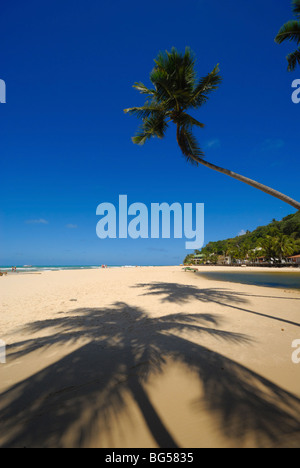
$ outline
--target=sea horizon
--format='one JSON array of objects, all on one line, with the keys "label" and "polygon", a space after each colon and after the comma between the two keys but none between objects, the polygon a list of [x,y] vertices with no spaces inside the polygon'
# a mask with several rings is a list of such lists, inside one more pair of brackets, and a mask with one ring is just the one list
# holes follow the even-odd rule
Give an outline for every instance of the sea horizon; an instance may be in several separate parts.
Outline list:
[{"label": "sea horizon", "polygon": [[120,268],[125,267],[123,268],[147,267],[173,266],[175,265],[163,265],[141,264],[137,264],[132,265],[128,264],[112,265],[106,264],[99,265],[15,265],[11,266],[7,265],[0,265],[0,271],[10,271],[15,268],[19,271],[25,272],[45,270],[44,271],[66,270],[89,269],[100,269],[104,266],[108,268]]}]

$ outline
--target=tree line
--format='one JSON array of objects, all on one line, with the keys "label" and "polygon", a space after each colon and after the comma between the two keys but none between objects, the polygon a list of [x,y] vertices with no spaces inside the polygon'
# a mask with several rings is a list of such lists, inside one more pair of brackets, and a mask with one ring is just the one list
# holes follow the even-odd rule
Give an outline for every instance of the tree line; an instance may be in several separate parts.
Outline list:
[{"label": "tree line", "polygon": [[244,234],[228,239],[214,242],[210,242],[200,250],[196,250],[194,254],[189,254],[184,261],[185,264],[195,262],[195,255],[202,255],[200,262],[204,264],[207,263],[216,264],[220,262],[220,256],[228,259],[228,263],[232,264],[247,261],[251,263],[256,263],[260,260],[265,262],[282,263],[292,256],[300,253],[300,212],[287,216],[280,221],[274,219],[269,225],[259,227],[252,232],[248,231]]}]

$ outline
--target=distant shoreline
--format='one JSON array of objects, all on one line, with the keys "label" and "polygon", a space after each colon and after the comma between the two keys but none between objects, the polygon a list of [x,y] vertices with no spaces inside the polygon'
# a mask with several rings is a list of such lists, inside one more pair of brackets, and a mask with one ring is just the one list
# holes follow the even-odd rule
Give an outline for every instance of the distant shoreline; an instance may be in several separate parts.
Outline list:
[{"label": "distant shoreline", "polygon": [[283,272],[300,271],[300,265],[278,265],[274,266],[268,265],[193,265],[189,264],[185,265],[180,265],[108,265],[104,267],[100,266],[66,266],[62,265],[54,266],[29,266],[31,267],[17,266],[17,271],[12,271],[12,267],[6,266],[0,266],[0,273],[6,273],[10,275],[21,274],[27,274],[62,271],[77,271],[110,269],[122,268],[163,268],[176,267],[180,268],[191,267],[197,269],[203,269],[204,271],[216,269],[220,271],[221,269],[234,271],[235,269],[239,271],[278,271]]},{"label": "distant shoreline", "polygon": [[238,264],[229,265],[223,264],[225,265],[217,264],[212,265],[206,264],[208,265],[201,264],[203,265],[197,265],[187,264],[188,266],[209,268],[214,267],[223,268],[221,267],[228,268],[247,268],[247,269],[251,268],[266,269],[266,268],[271,269],[298,269],[300,268],[300,264],[282,264],[271,265],[267,264],[255,265],[248,265],[244,264],[236,265]]}]

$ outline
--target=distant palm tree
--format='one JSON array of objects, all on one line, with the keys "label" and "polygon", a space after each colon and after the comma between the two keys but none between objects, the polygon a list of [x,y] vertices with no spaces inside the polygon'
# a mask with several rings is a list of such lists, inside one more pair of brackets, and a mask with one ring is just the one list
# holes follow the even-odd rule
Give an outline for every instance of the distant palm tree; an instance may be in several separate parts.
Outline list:
[{"label": "distant palm tree", "polygon": [[249,243],[248,242],[244,242],[240,247],[240,255],[241,255],[240,259],[243,261],[247,259],[251,253],[252,251],[252,249]]},{"label": "distant palm tree", "polygon": [[264,239],[259,240],[258,245],[263,248],[261,252],[268,260],[273,259],[279,258],[281,263],[284,258],[291,256],[297,249],[297,242],[291,237],[280,232],[278,232],[275,237],[267,235]]},{"label": "distant palm tree", "polygon": [[293,11],[295,15],[299,19],[289,21],[283,25],[276,37],[275,40],[276,43],[280,44],[287,40],[296,42],[298,48],[287,56],[288,64],[288,71],[294,71],[298,63],[300,66],[300,0],[293,0]]},{"label": "distant palm tree", "polygon": [[261,248],[260,252],[261,256],[263,256],[268,260],[274,259],[276,256],[276,249],[275,240],[276,238],[269,235],[266,235],[265,237],[258,240],[258,247]]},{"label": "distant palm tree", "polygon": [[276,253],[280,259],[281,263],[283,259],[284,258],[293,255],[296,249],[296,241],[292,238],[289,236],[282,233],[281,233],[275,238],[274,243],[274,248]]},{"label": "distant palm tree", "polygon": [[133,140],[135,144],[143,145],[151,137],[163,138],[170,122],[176,125],[177,142],[184,156],[188,162],[196,165],[200,164],[234,178],[277,198],[300,210],[300,203],[273,189],[248,178],[208,162],[204,159],[204,155],[192,131],[194,127],[204,128],[204,124],[198,121],[185,111],[192,109],[197,109],[207,102],[210,93],[218,88],[221,81],[218,65],[207,75],[198,81],[195,69],[195,56],[188,47],[183,55],[173,48],[171,52],[160,53],[155,61],[155,66],[150,75],[150,79],[155,88],[149,89],[142,83],[135,83],[134,87],[142,94],[148,96],[144,106],[125,109],[124,112],[135,115],[142,120],[142,125]]}]

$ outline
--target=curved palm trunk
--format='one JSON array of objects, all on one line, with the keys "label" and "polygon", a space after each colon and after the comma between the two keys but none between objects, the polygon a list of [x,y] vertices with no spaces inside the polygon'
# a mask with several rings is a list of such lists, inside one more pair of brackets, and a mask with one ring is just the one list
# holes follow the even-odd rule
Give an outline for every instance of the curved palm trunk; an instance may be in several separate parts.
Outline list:
[{"label": "curved palm trunk", "polygon": [[[229,170],[223,168],[213,164],[203,159],[196,157],[191,154],[189,154],[190,157],[196,161],[196,162],[216,171],[229,176],[247,184],[264,192],[270,195],[279,199],[288,204],[289,204],[298,210],[300,210],[300,203],[293,199],[285,195],[278,191],[258,182]],[[179,146],[184,154],[185,154],[181,146],[180,141],[180,128],[177,124],[177,141]]]},{"label": "curved palm trunk", "polygon": [[284,202],[289,204],[298,210],[300,210],[300,203],[293,199],[285,195],[278,191],[258,182],[229,170],[220,167],[201,159],[197,159],[197,162],[209,168],[229,176],[247,184],[264,192],[283,201]]},{"label": "curved palm trunk", "polygon": [[248,178],[236,173],[215,165],[208,162],[203,159],[197,159],[197,162],[209,168],[227,175],[244,183],[250,185],[255,188],[275,197],[292,206],[298,210],[300,210],[300,203],[284,194],[267,186]]},{"label": "curved palm trunk", "polygon": [[[195,161],[200,164],[223,174],[225,174],[253,187],[275,197],[292,206],[298,210],[300,210],[300,203],[284,194],[267,186],[248,178],[229,170],[211,163],[200,158],[193,156],[192,154],[188,155]],[[184,155],[185,153],[181,146],[180,141],[180,127],[181,126],[177,125],[177,130],[176,134],[177,140],[179,147],[182,151]]]}]

